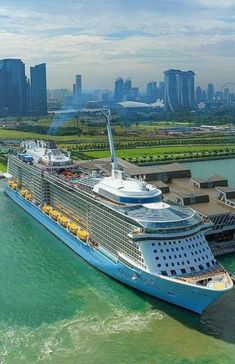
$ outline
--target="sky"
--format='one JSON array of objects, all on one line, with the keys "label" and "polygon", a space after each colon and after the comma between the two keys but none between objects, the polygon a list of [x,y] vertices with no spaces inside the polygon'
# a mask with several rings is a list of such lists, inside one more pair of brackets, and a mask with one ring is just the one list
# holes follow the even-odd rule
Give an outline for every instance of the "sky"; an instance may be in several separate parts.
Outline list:
[{"label": "sky", "polygon": [[0,58],[21,58],[26,64],[28,70],[31,65],[47,62],[48,88],[71,88],[76,74],[81,74],[83,79],[83,88],[88,89],[112,89],[116,77],[120,76],[124,78],[132,77],[133,85],[143,88],[148,81],[154,80],[158,81],[163,78],[163,71],[169,68],[175,68],[185,70],[193,69],[196,73],[196,84],[205,87],[208,82],[213,82],[219,88],[228,81],[235,81],[235,0],[51,0],[0,0]]}]

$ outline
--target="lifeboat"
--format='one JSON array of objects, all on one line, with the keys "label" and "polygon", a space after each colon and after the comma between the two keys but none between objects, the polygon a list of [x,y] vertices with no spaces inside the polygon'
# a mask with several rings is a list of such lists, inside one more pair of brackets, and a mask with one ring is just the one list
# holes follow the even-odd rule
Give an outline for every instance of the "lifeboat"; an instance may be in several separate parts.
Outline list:
[{"label": "lifeboat", "polygon": [[25,197],[26,197],[27,200],[32,201],[32,194],[31,193],[27,193]]},{"label": "lifeboat", "polygon": [[72,222],[68,223],[68,230],[74,234],[75,235],[76,235],[79,229],[79,226],[76,224]]},{"label": "lifeboat", "polygon": [[7,182],[10,187],[12,187],[12,184],[15,182],[12,180],[8,179],[8,181]]},{"label": "lifeboat", "polygon": [[47,214],[49,214],[49,213],[52,208],[50,205],[45,205],[42,207],[42,211]]},{"label": "lifeboat", "polygon": [[20,193],[23,197],[27,197],[26,196],[28,192],[26,189],[21,189]]},{"label": "lifeboat", "polygon": [[51,209],[49,213],[50,217],[55,220],[57,221],[58,218],[60,214],[57,210]]},{"label": "lifeboat", "polygon": [[65,216],[61,215],[58,217],[58,221],[63,227],[67,227],[69,221]]},{"label": "lifeboat", "polygon": [[11,186],[15,191],[17,189],[18,185],[16,182],[13,182],[11,185]]},{"label": "lifeboat", "polygon": [[82,229],[80,229],[79,231],[78,229],[77,236],[77,237],[83,241],[86,241],[89,235],[88,232]]}]

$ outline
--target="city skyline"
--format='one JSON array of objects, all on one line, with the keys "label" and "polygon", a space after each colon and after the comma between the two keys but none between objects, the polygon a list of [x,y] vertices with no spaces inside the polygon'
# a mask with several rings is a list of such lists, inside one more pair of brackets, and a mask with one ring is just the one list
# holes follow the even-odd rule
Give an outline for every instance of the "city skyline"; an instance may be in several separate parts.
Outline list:
[{"label": "city skyline", "polygon": [[70,1],[60,0],[56,2],[25,0],[19,2],[15,0],[3,0],[0,11],[1,25],[0,40],[0,50],[1,58],[22,58],[27,65],[46,62],[48,66],[48,88],[70,87],[74,78],[74,74],[84,74],[84,88],[112,88],[112,80],[121,75],[126,79],[131,76],[142,89],[147,81],[153,79],[161,80],[163,71],[170,68],[193,69],[197,75],[197,85],[205,86],[212,80],[218,88],[228,81],[234,81],[231,77],[233,70],[231,61],[234,56],[234,21],[233,12],[235,5],[232,0],[227,0],[221,3],[217,0],[209,0],[205,3],[201,0],[196,0],[192,3],[186,0],[170,1],[161,0],[157,2],[150,0],[144,3],[138,0],[132,3],[123,0],[83,1]]}]

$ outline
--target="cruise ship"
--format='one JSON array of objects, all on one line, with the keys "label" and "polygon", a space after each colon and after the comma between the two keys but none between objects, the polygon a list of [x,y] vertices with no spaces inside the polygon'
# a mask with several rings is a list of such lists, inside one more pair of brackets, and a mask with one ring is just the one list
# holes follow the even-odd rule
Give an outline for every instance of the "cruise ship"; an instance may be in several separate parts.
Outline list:
[{"label": "cruise ship", "polygon": [[53,141],[45,141],[39,140],[22,142],[19,153],[8,157],[8,170],[6,174],[5,191],[9,197],[89,263],[113,278],[133,288],[160,299],[200,314],[211,303],[232,288],[233,284],[229,275],[215,259],[203,234],[211,227],[211,222],[203,220],[193,209],[164,202],[161,191],[143,179],[132,179],[119,168],[116,158],[110,122],[110,110],[100,110],[106,119],[111,155],[111,176],[105,176],[98,171],[91,171],[72,161],[71,156],[61,152]]}]

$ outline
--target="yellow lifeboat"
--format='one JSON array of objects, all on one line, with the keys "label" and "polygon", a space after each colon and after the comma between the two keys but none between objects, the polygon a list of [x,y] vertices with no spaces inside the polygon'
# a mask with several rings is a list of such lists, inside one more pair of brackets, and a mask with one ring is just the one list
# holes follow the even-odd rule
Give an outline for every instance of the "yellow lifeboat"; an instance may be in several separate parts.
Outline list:
[{"label": "yellow lifeboat", "polygon": [[61,215],[58,217],[58,221],[63,227],[67,227],[69,221],[65,216]]},{"label": "yellow lifeboat", "polygon": [[14,182],[14,181],[10,179],[9,178],[7,182],[10,187],[11,187]]},{"label": "yellow lifeboat", "polygon": [[42,211],[47,214],[49,214],[49,213],[52,208],[50,205],[45,205],[42,207]]},{"label": "yellow lifeboat", "polygon": [[11,186],[15,191],[17,189],[18,185],[16,182],[13,182],[11,185]]},{"label": "yellow lifeboat", "polygon": [[77,236],[78,238],[84,241],[86,241],[89,235],[90,234],[86,231],[82,229],[80,229],[79,231],[78,229]]},{"label": "yellow lifeboat", "polygon": [[53,210],[50,210],[49,214],[52,219],[57,220],[60,214],[57,210],[51,209]]},{"label": "yellow lifeboat", "polygon": [[27,193],[25,197],[26,197],[27,200],[32,201],[32,194],[31,193]]},{"label": "yellow lifeboat", "polygon": [[68,227],[69,231],[73,233],[75,235],[76,235],[79,229],[79,226],[76,224],[72,222],[70,222],[69,224],[68,222]]},{"label": "yellow lifeboat", "polygon": [[29,192],[25,189],[21,189],[20,193],[24,198],[27,194]]}]

